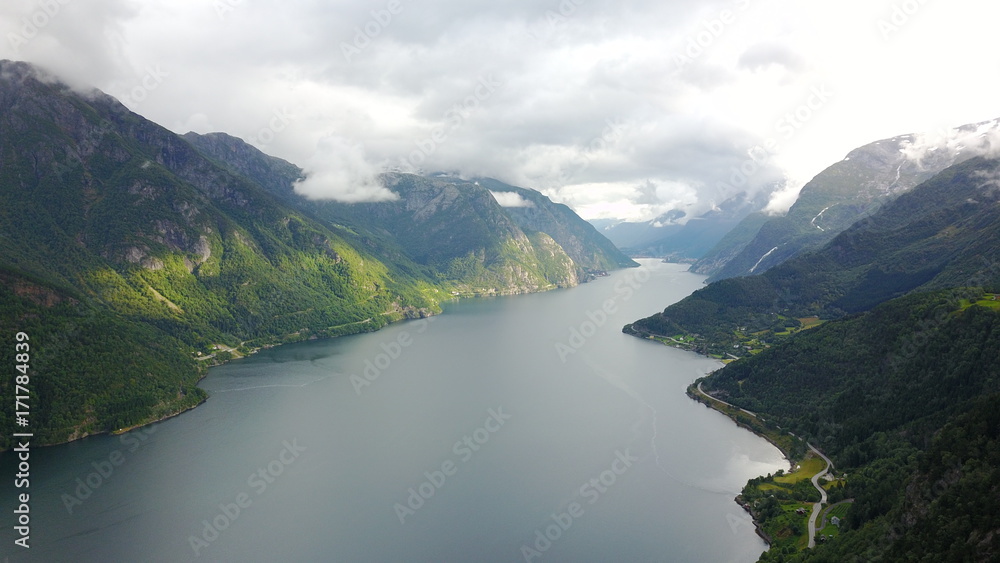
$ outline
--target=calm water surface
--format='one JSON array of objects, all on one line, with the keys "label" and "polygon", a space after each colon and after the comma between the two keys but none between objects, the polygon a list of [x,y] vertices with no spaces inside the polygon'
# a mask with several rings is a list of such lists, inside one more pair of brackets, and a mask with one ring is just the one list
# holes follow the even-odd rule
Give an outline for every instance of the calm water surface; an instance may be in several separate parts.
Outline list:
[{"label": "calm water surface", "polygon": [[[378,333],[285,346],[214,369],[201,385],[212,394],[208,403],[181,416],[123,436],[94,438],[32,452],[32,549],[15,551],[9,524],[0,531],[4,553],[13,561],[616,561],[753,562],[766,547],[733,499],[747,479],[787,466],[777,449],[683,395],[685,386],[720,365],[712,360],[623,335],[620,326],[659,310],[698,289],[704,280],[681,266],[645,260],[642,269],[623,271],[574,289],[510,298],[467,300],[447,306],[443,317],[394,325]],[[6,476],[3,492],[4,522],[12,523],[14,493]],[[14,458],[7,453],[0,460],[2,475],[14,475]]]}]

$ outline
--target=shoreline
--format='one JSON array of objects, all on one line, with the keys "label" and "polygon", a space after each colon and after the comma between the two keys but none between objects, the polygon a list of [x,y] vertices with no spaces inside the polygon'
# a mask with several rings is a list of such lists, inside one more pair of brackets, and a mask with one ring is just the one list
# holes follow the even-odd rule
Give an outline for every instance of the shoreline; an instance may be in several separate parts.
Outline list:
[{"label": "shoreline", "polygon": [[[774,437],[750,424],[745,423],[734,416],[730,410],[738,408],[710,395],[699,388],[702,378],[700,378],[688,386],[686,393],[692,399],[721,414],[734,421],[736,425],[764,439],[778,449],[789,464],[790,470],[794,470],[797,462],[802,460],[796,457],[789,448],[777,441]],[[740,412],[752,417],[759,421],[763,420],[753,413],[739,408]],[[790,433],[782,433],[787,435],[804,444],[801,440]],[[728,408],[720,408],[715,405],[721,405]]]},{"label": "shoreline", "polygon": [[[833,463],[825,455],[810,444],[792,433],[780,429],[774,430],[763,427],[763,419],[756,414],[726,402],[707,393],[700,387],[705,377],[700,377],[688,386],[686,393],[690,398],[731,419],[739,426],[766,440],[777,448],[789,463],[790,467],[789,473],[795,472],[797,467],[811,457],[817,457],[826,463],[826,467],[810,479],[821,495],[821,502],[814,503],[812,513],[809,520],[809,530],[806,534],[808,545],[807,550],[814,547],[814,538],[817,513],[825,515],[834,505],[827,505],[826,494],[819,484],[819,480],[828,474],[833,468]],[[742,492],[734,498],[734,502],[751,515],[757,535],[767,543],[769,551],[774,545],[774,541],[763,528],[750,506],[745,503]],[[796,456],[782,444],[775,439],[775,435],[791,437],[795,444],[806,447],[801,456]],[[758,422],[760,427],[743,421],[751,419]],[[854,501],[850,499],[835,504]]]},{"label": "shoreline", "polygon": [[[328,333],[323,335],[314,333],[307,337],[301,337],[299,332],[276,336],[271,340],[256,346],[247,346],[244,351],[232,347],[231,357],[218,361],[213,355],[195,359],[197,370],[201,372],[194,384],[195,388],[210,375],[209,370],[252,355],[260,351],[285,345],[317,340],[325,340],[368,333],[377,332],[388,326],[402,322],[440,316],[444,311],[434,312],[428,309],[416,309],[419,313],[419,317],[410,317],[397,311],[385,312],[386,316],[400,315],[373,330],[363,330],[365,326],[371,322],[371,318],[327,328]],[[212,397],[208,395],[200,401],[194,404],[169,413],[163,416],[120,429],[80,434],[70,434],[70,438],[57,442],[38,444],[37,447],[54,447],[68,444],[91,437],[102,436],[119,436],[129,432],[177,417],[206,403]],[[560,289],[570,289],[610,275],[610,272],[601,272],[581,280],[574,286],[551,285],[533,289],[521,288],[516,291],[472,291],[450,295],[450,299],[442,300],[440,304],[471,298],[484,298],[511,297],[543,293]],[[359,330],[352,332],[334,331],[353,325],[361,325]],[[621,271],[633,269],[642,265],[622,267],[614,271]],[[0,449],[0,456],[12,449]],[[240,347],[246,346],[246,341]]]},{"label": "shoreline", "polygon": [[[690,384],[685,393],[692,399],[734,421],[736,425],[764,439],[777,448],[789,465],[791,472],[795,469],[796,463],[791,453],[771,437],[747,424],[742,423],[725,409],[719,408],[715,405],[721,405],[733,409],[738,408],[706,393],[701,387],[703,376]],[[751,516],[756,534],[766,543],[768,552],[773,546],[774,540],[764,530],[751,509],[741,501],[742,497],[742,491],[732,500]],[[758,416],[743,409],[738,410],[759,420]]]}]

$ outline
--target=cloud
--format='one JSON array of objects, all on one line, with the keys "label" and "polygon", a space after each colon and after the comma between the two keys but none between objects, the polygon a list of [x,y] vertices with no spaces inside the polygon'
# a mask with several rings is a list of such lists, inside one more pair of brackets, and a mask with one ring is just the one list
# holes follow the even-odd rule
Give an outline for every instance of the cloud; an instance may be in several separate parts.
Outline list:
[{"label": "cloud", "polygon": [[786,184],[773,192],[764,210],[764,212],[770,215],[784,215],[796,201],[801,190],[804,185],[800,183],[787,182]]},{"label": "cloud", "polygon": [[497,192],[492,191],[490,192],[501,207],[514,208],[533,207],[535,206],[533,202],[526,200],[517,192]]},{"label": "cloud", "polygon": [[[962,0],[947,4],[927,3],[890,42],[879,32],[878,20],[892,16],[882,3],[857,0],[823,4],[776,0],[631,0],[625,4],[608,0],[514,0],[497,4],[431,0],[418,5],[405,1],[387,18],[388,2],[326,2],[126,0],[53,1],[63,7],[24,45],[9,42],[43,4],[33,0],[6,0],[0,4],[0,57],[38,62],[76,84],[90,83],[119,98],[131,109],[178,132],[222,130],[251,141],[266,152],[303,166],[311,175],[298,187],[313,196],[347,199],[391,197],[375,178],[388,167],[495,177],[507,183],[537,188],[589,217],[651,219],[677,208],[692,217],[742,191],[763,193],[787,175],[798,186],[854,148],[899,133],[996,118],[997,74],[981,70],[1000,67],[1000,54],[990,42],[1000,5]],[[838,96],[786,140],[776,132],[775,122],[800,108],[812,88],[826,84]],[[744,181],[733,182],[734,170],[748,162],[748,150],[776,136],[781,148]],[[700,35],[699,54],[679,70],[675,60]],[[797,192],[790,188],[775,195],[774,207],[780,210]],[[737,15],[718,27],[725,10]],[[487,96],[481,81],[498,84]],[[292,115],[290,122],[274,122],[275,115]]]},{"label": "cloud", "polygon": [[297,182],[294,187],[296,192],[311,199],[324,199],[352,203],[366,201],[385,201],[398,199],[398,196],[382,185],[378,179],[378,170],[366,161],[364,147],[341,137],[329,136],[321,141],[314,156],[304,166],[305,179]]},{"label": "cloud", "polygon": [[901,150],[905,157],[919,166],[924,166],[930,159],[939,162],[942,158],[951,161],[978,156],[993,158],[1000,156],[1000,118],[989,122],[955,128],[947,128],[915,135],[909,140],[903,142]]},{"label": "cloud", "polygon": [[801,72],[807,68],[806,62],[793,50],[787,46],[772,42],[754,44],[741,55],[737,63],[737,67],[755,71],[763,70],[773,65],[782,67],[788,71],[794,73]]},{"label": "cloud", "polygon": [[[982,170],[975,173],[973,177],[982,182],[977,188],[982,191],[985,196],[991,199],[996,199],[1000,194],[1000,169],[996,169],[990,170]],[[978,201],[972,200],[968,200],[972,203],[978,203]]]},{"label": "cloud", "polygon": [[0,58],[30,61],[57,74],[61,80],[78,89],[87,90],[130,74],[122,37],[127,23],[140,14],[136,4],[127,0],[89,0],[85,2],[71,2],[67,0],[54,0],[43,2],[28,0],[5,0],[0,9]]}]

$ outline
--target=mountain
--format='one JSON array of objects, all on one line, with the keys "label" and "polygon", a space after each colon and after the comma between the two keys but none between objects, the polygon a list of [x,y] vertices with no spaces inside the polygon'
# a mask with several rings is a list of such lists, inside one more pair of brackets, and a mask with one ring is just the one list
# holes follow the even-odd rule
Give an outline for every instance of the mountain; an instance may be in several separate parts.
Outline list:
[{"label": "mountain", "polygon": [[487,189],[470,182],[456,182],[405,174],[387,174],[382,177],[383,184],[399,196],[399,200],[387,202],[346,204],[320,201],[314,206],[318,217],[357,229],[364,228],[394,241],[415,263],[431,267],[441,281],[455,284],[459,293],[488,294],[523,293],[547,288],[573,286],[579,282],[576,265],[566,252],[549,235],[536,231],[523,231]]},{"label": "mountain", "polygon": [[690,271],[697,274],[709,275],[720,270],[729,262],[737,258],[755,238],[765,224],[772,220],[773,216],[761,211],[757,211],[748,215],[723,236],[716,244],[691,265]]},{"label": "mountain", "polygon": [[654,256],[676,261],[691,261],[701,258],[720,242],[725,236],[749,216],[759,214],[769,200],[766,192],[751,198],[744,192],[725,201],[713,209],[698,216],[688,218],[683,211],[673,210],[653,220],[645,222],[619,222],[603,225],[600,231],[617,246],[633,256]]},{"label": "mountain", "polygon": [[[482,294],[515,293],[571,285],[608,270],[636,265],[566,206],[553,203],[537,191],[511,186],[489,178],[467,181],[448,176],[426,177],[397,173],[383,175],[382,182],[400,197],[392,202],[346,204],[332,201],[311,201],[295,193],[292,184],[303,175],[302,170],[279,159],[265,155],[239,139],[220,133],[205,135],[189,133],[184,137],[210,158],[258,181],[283,201],[322,220],[343,225],[360,236],[357,243],[371,246],[372,251],[408,270],[421,270],[435,280],[456,284],[455,292]],[[521,207],[502,207],[489,191],[516,193],[526,203]]]},{"label": "mountain", "polygon": [[[582,275],[623,263],[601,236],[589,238],[572,212],[538,198],[539,208],[553,208],[552,217],[525,217],[523,229],[483,186],[402,174],[387,175],[382,180],[399,195],[398,201],[355,205],[308,201],[293,192],[302,170],[225,134],[179,136],[133,113],[105,93],[76,91],[28,64],[0,60],[0,238],[0,329],[26,340],[16,354],[13,343],[1,352],[10,366],[29,358],[18,386],[30,381],[31,429],[38,443],[49,444],[132,427],[170,416],[200,403],[207,395],[195,385],[209,366],[274,344],[376,330],[390,322],[438,313],[441,301],[459,294],[508,294],[576,285]],[[15,420],[14,403],[0,405],[0,450],[9,447]],[[553,237],[530,226],[552,230],[581,258],[578,265]],[[5,396],[15,396],[14,378],[0,381]]]},{"label": "mountain", "polygon": [[[1000,553],[1000,412],[995,407],[1000,397],[1000,301],[980,289],[966,288],[911,295],[884,303],[869,312],[820,326],[754,356],[732,363],[700,381],[705,392],[754,413],[772,429],[782,429],[818,447],[832,459],[840,477],[830,490],[831,502],[846,500],[846,514],[834,540],[802,552],[779,537],[760,561],[994,561]],[[797,500],[762,496],[752,481],[742,494],[743,501],[755,503],[756,520],[768,529],[782,505],[794,508]],[[776,502],[779,509],[776,513],[763,507]]]},{"label": "mountain", "polygon": [[[757,227],[760,217],[747,217],[748,224],[737,227],[743,236],[735,236],[711,250],[692,267],[693,272],[710,275],[709,281],[761,273],[795,256],[820,247],[859,220],[872,214],[883,205],[945,169],[975,155],[974,146],[964,150],[943,144],[935,148],[922,146],[928,141],[917,135],[904,135],[875,142],[851,151],[845,159],[827,168],[804,186],[796,202],[784,216],[774,217]],[[977,137],[996,130],[1000,125],[998,121],[965,126],[948,133],[953,140],[965,138],[969,144],[977,142]],[[751,239],[747,236],[756,230]]]},{"label": "mountain", "polygon": [[610,241],[590,224],[582,219],[566,205],[553,203],[549,198],[534,190],[512,186],[491,178],[479,178],[474,181],[494,194],[516,194],[519,198],[514,205],[505,206],[505,210],[519,227],[532,231],[543,232],[551,236],[567,253],[582,270],[578,273],[583,277],[605,273],[611,270],[638,266]]},{"label": "mountain", "polygon": [[[308,200],[294,191],[294,184],[306,175],[300,167],[282,159],[266,154],[239,138],[220,132],[201,135],[190,131],[182,137],[204,156],[219,166],[243,177],[251,179],[285,204],[319,221],[326,220],[318,215],[319,211],[335,204]],[[348,224],[338,224],[338,233],[355,246],[365,249],[396,270],[420,279],[433,280],[437,277],[433,268],[418,264],[409,259],[403,249],[390,237],[376,234],[360,221],[356,220],[348,215]]]},{"label": "mountain", "polygon": [[[185,140],[131,112],[114,99],[96,91],[84,95],[45,77],[28,64],[0,61],[0,217],[0,323],[6,334],[25,333],[30,339],[31,428],[38,443],[52,443],[148,422],[193,406],[206,397],[195,385],[208,364],[269,343],[374,330],[393,320],[439,312],[438,301],[448,295],[425,281],[390,268],[376,257],[346,242],[339,229],[288,207],[257,184],[206,159]],[[0,406],[1,447],[9,445],[13,403]],[[14,396],[11,377],[2,382],[5,395]],[[4,358],[14,365],[13,344],[4,349]]]},{"label": "mountain", "polygon": [[625,330],[638,335],[677,339],[682,336],[687,346],[720,356],[741,355],[767,346],[777,335],[798,329],[807,318],[831,319],[868,310],[880,303],[912,292],[963,286],[994,286],[1000,282],[1000,192],[997,182],[1000,177],[1000,160],[976,157],[952,167],[882,207],[878,212],[847,229],[818,251],[799,256],[760,275],[716,281],[656,315],[627,326]]},{"label": "mountain", "polygon": [[1000,160],[979,156],[952,166],[884,205],[816,250],[801,254],[759,275],[717,281],[659,314],[626,327],[624,331],[736,361],[696,382],[688,392],[784,446],[799,468],[807,466],[806,444],[817,447],[834,462],[835,476],[824,488],[841,523],[824,529],[815,549],[806,549],[807,515],[797,516],[795,511],[820,499],[808,481],[783,474],[752,479],[737,499],[752,515],[771,546],[761,562],[910,561],[992,561],[1000,557],[1000,420],[996,407],[1000,391]]}]

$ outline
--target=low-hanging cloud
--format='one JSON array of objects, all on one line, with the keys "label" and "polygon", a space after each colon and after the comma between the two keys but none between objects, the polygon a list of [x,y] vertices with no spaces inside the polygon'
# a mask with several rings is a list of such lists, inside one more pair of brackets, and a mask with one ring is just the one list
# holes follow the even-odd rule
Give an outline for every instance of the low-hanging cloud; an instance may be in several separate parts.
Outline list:
[{"label": "low-hanging cloud", "polygon": [[305,178],[293,185],[296,192],[310,199],[331,200],[352,203],[367,201],[388,201],[398,199],[397,195],[382,185],[378,178],[379,170],[367,161],[364,147],[342,137],[330,136],[321,140],[316,153],[304,166]]},{"label": "low-hanging cloud", "polygon": [[0,7],[0,59],[31,61],[57,74],[60,80],[83,91],[133,76],[135,72],[126,55],[127,47],[123,38],[124,26],[139,14],[138,4],[125,0],[91,0],[83,1],[54,0],[43,2],[28,0],[5,0]]},{"label": "low-hanging cloud", "polygon": [[490,191],[494,198],[501,207],[514,208],[535,207],[534,203],[525,199],[518,192],[500,192]]},{"label": "low-hanging cloud", "polygon": [[776,216],[785,214],[797,200],[803,186],[802,184],[788,181],[776,187],[775,191],[771,194],[770,198],[763,211],[767,214]]},{"label": "low-hanging cloud", "polygon": [[942,158],[952,162],[977,156],[993,158],[1000,156],[1000,119],[991,121],[973,125],[946,129],[914,135],[912,140],[904,141],[901,151],[907,159],[922,167],[931,159],[938,163]]}]

